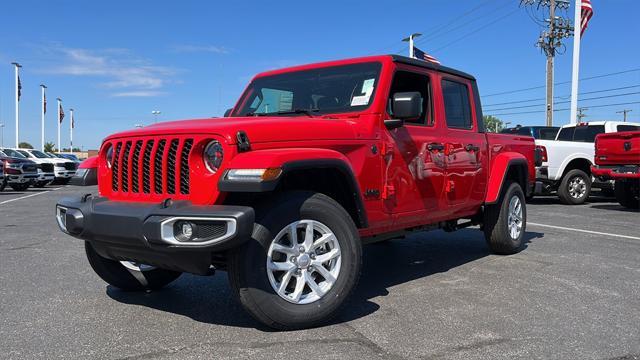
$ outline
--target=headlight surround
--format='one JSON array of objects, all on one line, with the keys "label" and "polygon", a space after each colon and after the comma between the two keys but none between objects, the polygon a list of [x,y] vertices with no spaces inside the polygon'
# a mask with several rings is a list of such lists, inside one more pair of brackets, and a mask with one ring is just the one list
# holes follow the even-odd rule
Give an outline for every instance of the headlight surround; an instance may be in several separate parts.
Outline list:
[{"label": "headlight surround", "polygon": [[107,144],[108,147],[105,153],[106,165],[107,163],[108,168],[111,168],[113,160],[113,155],[114,149],[112,145],[111,144]]},{"label": "headlight surround", "polygon": [[203,157],[204,162],[206,167],[210,172],[215,173],[219,170],[222,164],[224,155],[224,151],[222,145],[217,140],[213,140],[207,144],[204,150]]},{"label": "headlight surround", "polygon": [[22,168],[22,164],[16,163],[7,163],[5,168],[12,169],[18,170]]}]

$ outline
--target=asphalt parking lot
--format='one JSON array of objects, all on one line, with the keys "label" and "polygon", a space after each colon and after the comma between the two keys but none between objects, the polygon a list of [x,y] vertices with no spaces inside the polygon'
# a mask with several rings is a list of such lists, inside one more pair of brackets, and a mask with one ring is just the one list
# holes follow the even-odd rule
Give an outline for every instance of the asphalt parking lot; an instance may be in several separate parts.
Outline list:
[{"label": "asphalt parking lot", "polygon": [[82,243],[58,232],[53,215],[55,201],[61,196],[88,191],[73,187],[0,193],[0,358],[137,358],[188,359],[194,358],[399,359],[488,359],[492,358],[601,359],[640,359],[640,213],[628,211],[606,198],[595,198],[584,206],[567,207],[553,197],[536,199],[528,207],[527,247],[522,253],[506,257],[489,254],[481,233],[473,228],[452,233],[436,231],[365,247],[363,275],[352,302],[330,326],[305,331],[273,332],[250,318],[231,297],[226,273],[218,272],[213,278],[185,275],[163,290],[150,293],[124,293],[106,285],[91,270],[85,258]]}]

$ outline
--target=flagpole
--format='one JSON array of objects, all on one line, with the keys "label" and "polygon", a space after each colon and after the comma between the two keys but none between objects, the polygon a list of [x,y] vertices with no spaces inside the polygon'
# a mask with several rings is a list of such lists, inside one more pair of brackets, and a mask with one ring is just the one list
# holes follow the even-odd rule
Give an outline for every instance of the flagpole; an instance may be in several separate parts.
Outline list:
[{"label": "flagpole", "polygon": [[45,141],[45,134],[44,136],[45,128],[45,106],[46,99],[45,90],[47,87],[43,84],[40,85],[41,89],[41,150],[44,151]]},{"label": "flagpole", "polygon": [[411,58],[415,58],[414,49],[414,38],[421,36],[423,34],[417,33],[413,33],[408,37],[401,40],[405,42],[409,41],[409,57]]},{"label": "flagpole", "polygon": [[57,151],[61,153],[61,137],[60,133],[61,129],[60,130],[61,119],[60,114],[61,116],[61,110],[60,112],[61,106],[61,102],[62,102],[61,98],[57,98],[57,114],[58,112],[57,119]]},{"label": "flagpole", "polygon": [[69,109],[70,113],[70,144],[69,153],[73,153],[73,135],[74,117],[74,109],[72,108]]},{"label": "flagpole", "polygon": [[20,91],[19,70],[22,66],[16,62],[11,63],[15,68],[15,147],[19,149],[19,99]]},{"label": "flagpole", "polygon": [[581,0],[575,0],[574,32],[573,55],[572,83],[571,90],[570,119],[570,124],[575,124],[577,120],[578,94],[579,76],[580,50],[581,36],[581,6],[582,8]]}]

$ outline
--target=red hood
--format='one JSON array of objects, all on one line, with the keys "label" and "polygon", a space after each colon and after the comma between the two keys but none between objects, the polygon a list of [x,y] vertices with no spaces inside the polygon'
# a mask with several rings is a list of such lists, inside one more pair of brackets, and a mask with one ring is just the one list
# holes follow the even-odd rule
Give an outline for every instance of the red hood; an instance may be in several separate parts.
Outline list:
[{"label": "red hood", "polygon": [[285,117],[231,117],[227,118],[213,118],[165,122],[138,129],[117,133],[109,136],[107,140],[125,137],[134,137],[150,135],[197,134],[215,134],[226,138],[229,144],[234,144],[236,140],[236,133],[241,130],[247,133],[251,143],[272,142],[292,140],[299,141],[320,140],[362,139],[372,135],[362,133],[362,126],[353,126],[358,122],[363,120],[356,118],[343,118],[337,119],[333,118]]}]

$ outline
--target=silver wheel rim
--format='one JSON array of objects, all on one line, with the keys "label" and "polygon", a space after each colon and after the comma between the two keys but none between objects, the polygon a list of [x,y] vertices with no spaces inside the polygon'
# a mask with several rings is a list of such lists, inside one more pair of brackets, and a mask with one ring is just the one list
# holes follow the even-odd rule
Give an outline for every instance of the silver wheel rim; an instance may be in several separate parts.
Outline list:
[{"label": "silver wheel rim", "polygon": [[585,195],[586,191],[586,183],[582,177],[578,176],[571,178],[568,185],[569,195],[575,199],[577,199],[581,198]]},{"label": "silver wheel rim", "polygon": [[337,280],[340,272],[341,264],[341,251],[339,243],[335,235],[326,225],[314,220],[300,220],[290,224],[280,231],[273,240],[268,250],[267,257],[267,274],[273,290],[283,299],[293,304],[310,304],[320,299],[329,292]]},{"label": "silver wheel rim", "polygon": [[508,227],[510,236],[514,240],[518,239],[522,231],[523,225],[523,213],[522,202],[518,196],[514,196],[509,200],[508,223]]},{"label": "silver wheel rim", "polygon": [[152,270],[156,269],[156,267],[151,265],[143,264],[135,262],[129,261],[120,261],[121,264],[126,268],[131,271],[136,271],[143,272]]}]

